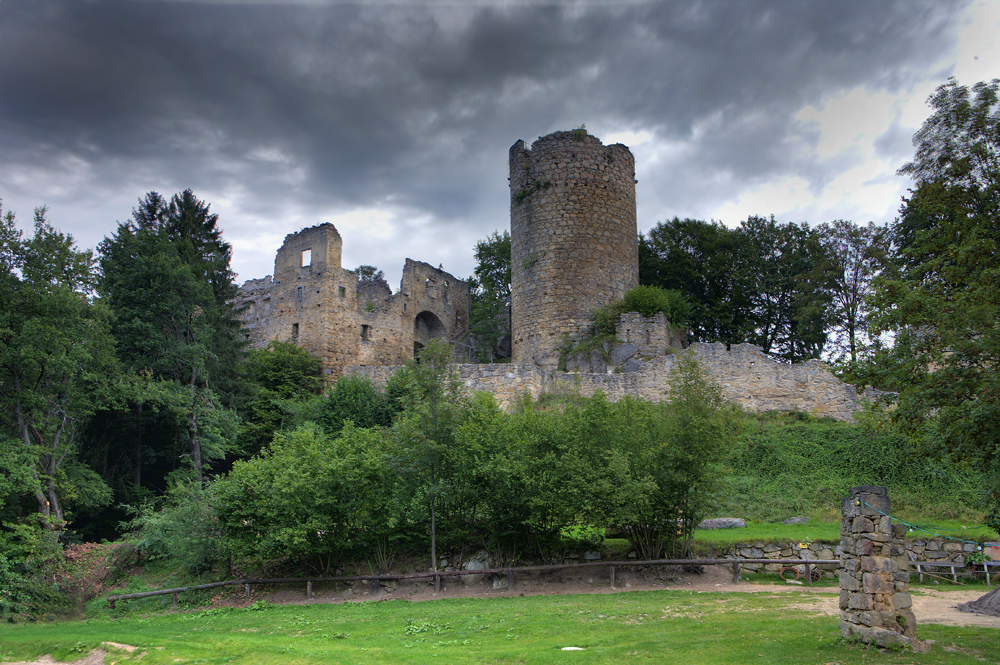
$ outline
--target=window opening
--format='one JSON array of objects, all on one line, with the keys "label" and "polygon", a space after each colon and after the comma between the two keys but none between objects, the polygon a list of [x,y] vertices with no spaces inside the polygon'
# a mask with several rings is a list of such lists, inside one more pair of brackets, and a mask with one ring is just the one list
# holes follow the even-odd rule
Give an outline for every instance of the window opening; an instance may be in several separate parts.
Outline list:
[{"label": "window opening", "polygon": [[339,286],[338,289],[338,294],[341,298],[345,297],[346,293],[346,288],[343,286]]},{"label": "window opening", "polygon": [[298,286],[296,289],[296,300],[302,300],[303,298],[303,294],[304,290],[302,286]]},{"label": "window opening", "polygon": [[296,339],[299,333],[299,324],[297,323],[293,323],[292,326],[292,337]]},{"label": "window opening", "polygon": [[362,327],[361,334],[361,339],[364,341],[369,341],[370,325],[366,324],[362,324],[361,329]]},{"label": "window opening", "polygon": [[301,251],[301,266],[306,267],[311,265],[311,249],[306,249]]}]

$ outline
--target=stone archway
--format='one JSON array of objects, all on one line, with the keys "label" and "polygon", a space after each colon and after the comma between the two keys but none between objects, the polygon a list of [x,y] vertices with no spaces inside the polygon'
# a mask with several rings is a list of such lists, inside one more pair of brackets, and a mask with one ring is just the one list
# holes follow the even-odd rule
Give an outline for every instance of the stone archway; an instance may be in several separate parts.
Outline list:
[{"label": "stone archway", "polygon": [[444,324],[434,313],[425,310],[416,315],[414,322],[414,358],[418,355],[420,350],[424,348],[431,339],[442,338],[446,338],[446,329]]}]

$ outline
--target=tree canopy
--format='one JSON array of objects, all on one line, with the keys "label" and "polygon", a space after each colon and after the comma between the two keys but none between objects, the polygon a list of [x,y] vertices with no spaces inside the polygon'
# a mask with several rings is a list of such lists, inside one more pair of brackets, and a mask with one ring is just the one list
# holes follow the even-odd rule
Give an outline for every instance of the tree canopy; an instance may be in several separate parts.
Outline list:
[{"label": "tree canopy", "polygon": [[874,331],[894,335],[895,345],[876,354],[877,380],[901,391],[895,418],[912,430],[941,445],[943,453],[970,460],[994,472],[993,506],[1000,505],[1000,317],[1000,268],[997,261],[1000,249],[1000,80],[978,83],[970,89],[951,78],[928,99],[933,112],[914,137],[915,157],[898,172],[915,178],[915,184],[890,232],[896,255],[876,283]]}]

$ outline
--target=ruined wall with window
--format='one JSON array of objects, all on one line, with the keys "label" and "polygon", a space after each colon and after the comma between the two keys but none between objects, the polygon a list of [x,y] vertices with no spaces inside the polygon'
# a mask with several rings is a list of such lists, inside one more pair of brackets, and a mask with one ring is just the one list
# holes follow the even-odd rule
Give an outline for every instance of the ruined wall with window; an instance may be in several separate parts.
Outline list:
[{"label": "ruined wall with window", "polygon": [[342,267],[342,238],[333,225],[326,223],[287,235],[276,256],[273,276],[246,281],[239,291],[238,302],[245,307],[244,317],[253,346],[264,347],[272,340],[293,341],[321,359],[326,374],[338,374],[346,366],[372,366],[401,365],[432,338],[443,338],[453,343],[463,339],[467,333],[469,306],[468,284],[452,275],[427,263],[406,259],[399,290],[395,295],[384,280],[360,280],[357,274]]}]

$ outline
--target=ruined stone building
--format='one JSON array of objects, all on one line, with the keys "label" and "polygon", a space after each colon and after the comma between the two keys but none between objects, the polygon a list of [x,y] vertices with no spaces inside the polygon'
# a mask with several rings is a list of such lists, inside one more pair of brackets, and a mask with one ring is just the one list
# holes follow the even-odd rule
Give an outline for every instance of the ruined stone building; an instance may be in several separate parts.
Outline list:
[{"label": "ruined stone building", "polygon": [[[607,146],[581,129],[541,137],[528,148],[519,140],[509,150],[512,271],[511,364],[460,364],[457,371],[468,389],[492,392],[503,405],[525,391],[533,396],[552,391],[574,391],[587,396],[600,391],[614,400],[629,394],[656,402],[667,398],[676,351],[689,347],[684,333],[671,326],[661,314],[647,319],[635,313],[622,315],[616,330],[618,342],[611,348],[591,351],[588,356],[566,357],[566,344],[587,335],[591,312],[618,299],[638,284],[638,234],[636,216],[634,157],[621,143]],[[393,295],[385,282],[359,281],[357,275],[341,267],[342,238],[331,224],[323,224],[288,235],[276,256],[274,275],[245,283],[239,293],[255,345],[262,346],[273,340],[293,340],[321,359],[326,374],[359,374],[382,383],[431,338],[443,338],[459,347],[467,339],[470,304],[468,284],[441,270],[407,258],[399,291]],[[749,344],[728,349],[719,343],[690,345],[708,373],[720,384],[726,397],[752,410],[797,410],[848,420],[860,406],[852,386],[842,383],[818,360],[794,366],[778,362]]]},{"label": "ruined stone building", "polygon": [[274,340],[293,341],[321,359],[325,374],[340,374],[346,366],[399,366],[434,337],[460,343],[468,334],[469,292],[467,283],[429,264],[406,259],[399,291],[395,295],[384,281],[359,280],[358,275],[342,267],[342,239],[333,224],[325,223],[287,236],[277,253],[273,275],[245,282],[239,291],[238,302],[246,307],[244,317],[254,346],[262,347]]}]

